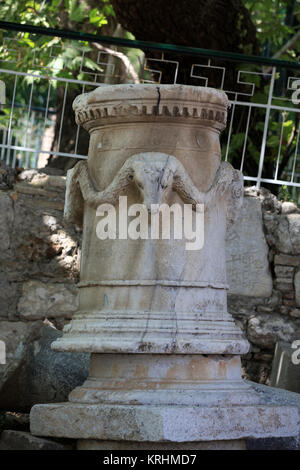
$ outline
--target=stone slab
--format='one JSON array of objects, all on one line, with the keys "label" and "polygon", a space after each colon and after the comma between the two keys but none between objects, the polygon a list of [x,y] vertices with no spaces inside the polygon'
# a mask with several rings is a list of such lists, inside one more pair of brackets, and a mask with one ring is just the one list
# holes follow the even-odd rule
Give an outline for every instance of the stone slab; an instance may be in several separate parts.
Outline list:
[{"label": "stone slab", "polygon": [[249,438],[284,437],[297,435],[299,431],[299,416],[297,407],[268,405],[203,407],[173,406],[121,406],[95,405],[69,403],[37,405],[31,409],[31,431],[34,435],[60,437],[79,439],[149,441],[170,441],[179,442],[231,440]]},{"label": "stone slab", "polygon": [[[244,381],[251,386],[255,392],[259,394],[261,402],[267,405],[286,406],[294,407],[298,408],[300,418],[300,394],[292,392],[282,389],[264,385],[249,381]],[[300,433],[300,426],[299,431]]]},{"label": "stone slab", "polygon": [[272,278],[269,270],[268,253],[268,248],[263,229],[261,203],[258,198],[250,197],[245,197],[243,205],[237,220],[229,229],[227,233],[226,246],[226,259],[227,277],[230,289],[229,294],[241,295],[255,297],[269,297],[272,293]]},{"label": "stone slab", "polygon": [[[300,416],[300,394],[281,389],[263,385],[248,381],[247,382],[260,396],[263,401],[267,404],[286,406],[287,405],[297,407]],[[297,436],[289,437],[254,439],[248,439],[246,445],[248,450],[300,450],[300,425]]]}]

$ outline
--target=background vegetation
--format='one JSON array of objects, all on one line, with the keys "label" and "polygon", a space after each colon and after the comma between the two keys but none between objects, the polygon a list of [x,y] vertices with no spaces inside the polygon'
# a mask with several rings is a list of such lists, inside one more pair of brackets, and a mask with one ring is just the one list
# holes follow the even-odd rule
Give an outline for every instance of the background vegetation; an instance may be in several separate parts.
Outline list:
[{"label": "background vegetation", "polygon": [[[113,36],[168,43],[247,54],[261,55],[298,62],[300,53],[300,0],[212,0],[208,2],[201,0],[56,0],[5,0],[0,3],[0,17],[6,21]],[[103,72],[103,65],[97,63],[99,51],[104,50],[107,63],[116,53],[115,47],[105,48],[90,42],[67,41],[57,37],[38,36],[27,33],[17,33],[0,30],[0,55],[1,67],[30,73],[82,80],[91,80],[92,74]],[[257,173],[261,137],[264,124],[264,112],[257,110],[252,118],[249,131],[244,172],[250,175]],[[278,178],[284,178],[291,161],[297,140],[299,122],[296,113],[285,113],[284,119],[282,147]],[[136,81],[143,68],[143,51],[119,48],[118,82]],[[62,121],[63,137],[60,145],[64,152],[71,153],[74,149],[74,121],[71,105],[75,96],[82,91],[81,87],[69,85],[66,104],[66,118]],[[274,113],[267,142],[266,157],[263,176],[272,177],[278,150],[278,137],[281,127],[281,115]],[[236,112],[233,135],[230,147],[230,157],[234,165],[239,165],[244,140],[247,117],[245,111]],[[58,82],[51,81],[50,108],[56,111],[56,125],[52,148],[57,151],[64,89]],[[195,58],[168,54],[164,58],[180,61],[179,83],[193,84],[190,74],[191,64],[195,63]],[[18,82],[15,102],[24,107],[30,98],[30,85],[33,79],[28,76]],[[262,75],[255,78],[251,74],[251,82],[255,81],[256,89],[253,102],[265,102],[270,82]],[[41,79],[38,89],[32,96],[32,106],[44,107],[49,85],[46,79]],[[239,64],[219,61],[218,65],[227,67],[226,90],[236,86],[236,72]],[[70,159],[50,157],[47,164],[64,170],[75,163]],[[277,84],[276,95],[284,94],[287,77],[295,73],[286,69],[282,75],[283,79]],[[87,154],[87,139],[82,132],[77,153]],[[158,64],[163,72],[162,84],[171,82],[173,72]],[[11,109],[7,106],[4,110],[0,122],[6,123]],[[14,83],[12,79],[7,83],[8,97],[12,95]],[[217,86],[215,74],[210,74],[208,78],[210,86]],[[110,74],[103,73],[103,81],[115,83]],[[258,67],[249,66],[249,71],[262,70]],[[292,197],[286,188],[284,197]],[[17,113],[13,120],[17,126],[18,120]],[[159,59],[161,55],[151,54]],[[195,78],[194,83],[200,84]],[[128,71],[128,61],[131,67]]]}]

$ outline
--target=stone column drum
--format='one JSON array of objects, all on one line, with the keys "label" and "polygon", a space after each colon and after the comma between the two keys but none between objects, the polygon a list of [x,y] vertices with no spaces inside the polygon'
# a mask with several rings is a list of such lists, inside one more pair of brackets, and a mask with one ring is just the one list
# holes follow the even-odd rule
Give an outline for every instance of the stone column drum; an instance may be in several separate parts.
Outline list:
[{"label": "stone column drum", "polygon": [[[236,220],[243,196],[243,176],[227,162],[221,162],[219,134],[226,125],[228,101],[225,93],[210,88],[173,85],[117,85],[102,87],[76,98],[74,105],[77,122],[90,132],[89,160],[80,162],[68,172],[65,214],[67,220],[83,227],[79,308],[64,333],[52,346],[57,351],[91,352],[90,376],[84,384],[71,392],[68,404],[36,405],[31,411],[31,430],[36,435],[78,438],[78,448],[136,448],[136,441],[143,448],[171,448],[179,445],[203,448],[203,441],[230,441],[253,437],[287,436],[297,434],[297,418],[294,408],[264,405],[257,394],[241,378],[240,356],[248,351],[249,345],[227,311],[226,297],[227,293],[225,257],[225,228]],[[121,196],[127,196],[127,204],[144,203],[150,212],[151,204],[193,204],[194,214],[198,204],[204,204],[204,246],[198,250],[186,250],[186,239],[150,239],[151,219],[147,219],[149,239],[127,239],[123,229],[119,228]],[[105,203],[115,205],[118,215],[115,239],[100,240],[97,236],[98,206]]]}]

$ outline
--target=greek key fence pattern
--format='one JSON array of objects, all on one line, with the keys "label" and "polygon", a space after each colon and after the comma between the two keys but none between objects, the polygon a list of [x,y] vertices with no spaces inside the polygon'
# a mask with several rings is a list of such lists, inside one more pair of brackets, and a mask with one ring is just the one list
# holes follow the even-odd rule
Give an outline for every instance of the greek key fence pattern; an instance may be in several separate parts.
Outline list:
[{"label": "greek key fence pattern", "polygon": [[[41,58],[34,45],[34,34],[28,46],[18,39],[4,34],[0,43],[0,78],[6,85],[6,101],[0,112],[0,157],[7,165],[27,168],[44,167],[50,155],[82,159],[88,158],[79,151],[80,128],[74,126],[72,151],[67,151],[61,143],[66,116],[69,112],[68,99],[74,91],[78,94],[92,90],[96,87],[122,83],[181,83],[184,71],[184,84],[211,86],[225,91],[230,101],[227,128],[222,138],[222,159],[231,161],[235,167],[243,170],[246,180],[259,187],[263,184],[291,186],[293,195],[300,197],[300,167],[299,146],[300,124],[300,71],[286,68],[228,61],[221,58],[198,57],[196,62],[190,57],[178,54],[178,60],[164,52],[145,53],[138,49],[128,50],[120,47],[97,44],[93,47],[87,47],[86,43],[64,40],[62,46],[54,43]],[[248,164],[249,157],[256,163],[250,168]],[[70,58],[67,51],[71,49],[72,53]],[[60,109],[58,120],[58,105]]]}]

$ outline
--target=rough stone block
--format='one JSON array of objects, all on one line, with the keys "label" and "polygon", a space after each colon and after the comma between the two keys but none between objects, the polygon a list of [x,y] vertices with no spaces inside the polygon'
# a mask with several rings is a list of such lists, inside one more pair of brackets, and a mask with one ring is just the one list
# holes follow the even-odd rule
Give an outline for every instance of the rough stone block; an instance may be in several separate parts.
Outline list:
[{"label": "rough stone block", "polygon": [[295,296],[297,306],[300,306],[300,271],[298,271],[295,276],[294,278]]},{"label": "rough stone block", "polygon": [[[1,407],[12,410],[29,411],[32,406],[37,403],[65,401],[74,387],[81,385],[88,376],[89,368],[89,354],[81,353],[58,353],[51,350],[51,343],[63,334],[53,328],[42,324],[42,322],[0,322],[0,339],[5,339],[7,343],[8,354],[6,366],[0,364],[0,399]],[[30,330],[25,334],[26,329]]]},{"label": "rough stone block", "polygon": [[9,194],[5,192],[0,191],[0,229],[1,251],[1,259],[7,255],[6,251],[9,250],[11,242],[11,235],[13,220],[14,220],[13,201]]},{"label": "rough stone block", "polygon": [[299,210],[296,204],[292,202],[291,202],[286,201],[281,204],[281,213],[284,214],[297,213]]},{"label": "rough stone block", "polygon": [[284,266],[280,265],[276,266],[275,264],[275,273],[278,278],[284,278],[291,279],[293,278],[294,268],[291,266]]},{"label": "rough stone block", "polygon": [[47,439],[35,437],[28,432],[17,431],[11,430],[7,430],[2,432],[0,439],[0,450],[49,450],[71,450],[72,446],[67,444],[63,444]]},{"label": "rough stone block", "polygon": [[275,265],[294,266],[300,266],[300,256],[296,256],[283,254],[278,254],[277,256],[276,254],[274,259]]},{"label": "rough stone block", "polygon": [[254,317],[249,318],[248,324],[247,335],[250,341],[264,349],[272,349],[278,340],[287,341],[293,341],[295,333],[295,328],[292,322],[286,318],[279,315],[265,315],[261,314]]},{"label": "rough stone block", "polygon": [[38,337],[43,322],[27,322],[29,323],[18,322],[0,321],[0,340],[5,342],[6,350],[6,364],[0,364],[0,399],[1,407],[5,408],[4,402],[2,400],[2,394],[5,386],[11,384],[12,391],[16,386],[16,378],[20,372],[25,358],[28,345]]},{"label": "rough stone block", "polygon": [[6,262],[4,268],[8,281],[25,282],[29,279],[36,279],[42,281],[63,282],[67,279],[77,280],[78,272],[78,248],[80,236],[74,229],[66,225],[62,220],[63,216],[62,212],[49,207],[51,203],[56,203],[54,199],[44,198],[44,199],[16,193],[14,205],[14,222],[11,231],[7,225],[6,230],[10,233],[10,248],[6,255]]},{"label": "rough stone block", "polygon": [[298,308],[291,310],[290,312],[290,316],[296,319],[300,318],[300,309],[296,309]]},{"label": "rough stone block", "polygon": [[290,236],[289,235],[289,224],[287,218],[287,216],[283,215],[270,213],[266,212],[264,215],[264,226],[266,230],[266,236],[269,245],[278,251],[285,254],[289,254],[293,253],[293,249]]},{"label": "rough stone block", "polygon": [[71,284],[55,283],[46,283],[38,281],[29,281],[23,284],[23,292],[18,304],[18,311],[21,318],[33,320],[34,319],[38,319],[62,317],[71,318],[74,311],[76,311],[78,304],[77,290],[75,286]]},{"label": "rough stone block", "polygon": [[300,213],[295,213],[283,215],[264,213],[264,220],[267,233],[267,237],[271,245],[273,245],[275,249],[282,253],[289,255],[293,254],[298,256],[300,253]]},{"label": "rough stone block", "polygon": [[12,320],[16,319],[17,306],[17,302],[20,295],[21,287],[18,283],[13,283],[8,281],[4,273],[0,271],[0,318],[3,319],[12,319]]},{"label": "rough stone block", "polygon": [[269,270],[268,253],[268,249],[263,230],[261,203],[258,198],[250,197],[245,197],[243,205],[237,220],[227,233],[226,253],[227,265],[227,275],[230,288],[229,293],[231,294],[258,297],[267,297],[271,296],[272,290],[272,278]]},{"label": "rough stone block", "polygon": [[289,226],[289,232],[292,246],[293,250],[292,253],[295,254],[300,254],[300,214],[298,213],[296,214],[288,214],[287,217],[288,222]]},{"label": "rough stone block", "polygon": [[294,290],[294,286],[292,280],[287,278],[277,278],[276,281],[276,288],[280,291],[284,293],[293,291]]}]

